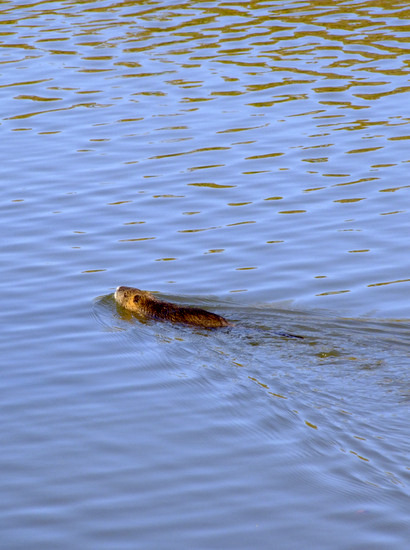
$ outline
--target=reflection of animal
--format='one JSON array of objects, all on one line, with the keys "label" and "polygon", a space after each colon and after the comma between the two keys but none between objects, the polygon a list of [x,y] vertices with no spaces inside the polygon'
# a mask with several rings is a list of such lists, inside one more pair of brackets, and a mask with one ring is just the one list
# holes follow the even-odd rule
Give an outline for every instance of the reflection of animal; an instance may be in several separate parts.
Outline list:
[{"label": "reflection of animal", "polygon": [[147,291],[143,291],[132,287],[121,286],[116,289],[114,297],[118,304],[131,311],[145,317],[149,317],[173,322],[186,324],[209,328],[222,327],[232,325],[227,320],[218,315],[199,308],[182,306],[177,304],[159,300],[154,295]]}]

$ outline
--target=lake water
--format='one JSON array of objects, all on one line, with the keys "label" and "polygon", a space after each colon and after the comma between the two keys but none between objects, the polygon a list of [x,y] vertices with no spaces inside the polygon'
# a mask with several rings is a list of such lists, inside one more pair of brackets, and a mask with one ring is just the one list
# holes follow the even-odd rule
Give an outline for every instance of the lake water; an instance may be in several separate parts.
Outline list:
[{"label": "lake water", "polygon": [[[269,549],[407,549],[410,538],[410,340],[409,167],[410,157],[409,76],[410,10],[406,2],[368,1],[233,2],[53,1],[0,3],[1,258],[1,474],[0,533],[4,549]],[[119,284],[155,291],[164,299],[211,309],[235,322],[236,326],[214,331],[139,320],[116,306],[112,293]],[[286,338],[283,333],[302,335],[303,339]]]}]

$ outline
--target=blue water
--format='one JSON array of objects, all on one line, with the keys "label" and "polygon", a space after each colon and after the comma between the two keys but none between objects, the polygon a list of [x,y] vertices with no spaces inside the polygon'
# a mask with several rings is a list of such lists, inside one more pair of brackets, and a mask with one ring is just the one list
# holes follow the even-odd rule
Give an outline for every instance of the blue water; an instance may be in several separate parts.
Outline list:
[{"label": "blue water", "polygon": [[[408,223],[408,42],[406,5],[374,2],[167,3],[57,2],[39,4],[4,2],[0,9],[1,192],[2,262],[0,267],[2,383],[1,387],[0,526],[2,545],[8,549],[102,548],[115,549],[233,548],[406,549],[409,541],[409,359],[410,345]],[[214,331],[139,320],[117,307],[111,293],[121,284],[152,290],[164,299],[211,309],[234,322],[235,327]],[[287,339],[282,333],[300,334],[304,339]]]}]

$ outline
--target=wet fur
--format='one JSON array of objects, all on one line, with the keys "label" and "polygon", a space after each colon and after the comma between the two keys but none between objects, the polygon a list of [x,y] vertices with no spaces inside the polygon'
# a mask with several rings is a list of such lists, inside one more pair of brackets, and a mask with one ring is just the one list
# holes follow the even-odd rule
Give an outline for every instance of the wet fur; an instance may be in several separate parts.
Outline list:
[{"label": "wet fur", "polygon": [[154,295],[147,291],[143,291],[136,288],[121,286],[117,288],[114,296],[116,301],[123,307],[142,316],[157,319],[197,326],[208,328],[222,327],[232,325],[227,320],[218,315],[200,308],[183,306],[169,302],[159,300]]}]

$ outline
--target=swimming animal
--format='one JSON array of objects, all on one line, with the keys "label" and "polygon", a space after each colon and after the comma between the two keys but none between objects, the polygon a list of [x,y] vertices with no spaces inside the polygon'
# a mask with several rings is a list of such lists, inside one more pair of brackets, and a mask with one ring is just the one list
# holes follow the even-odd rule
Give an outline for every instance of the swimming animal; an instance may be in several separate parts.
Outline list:
[{"label": "swimming animal", "polygon": [[123,286],[119,286],[116,290],[114,296],[117,303],[126,309],[138,314],[144,317],[168,321],[207,328],[213,328],[231,326],[233,325],[223,317],[200,308],[179,305],[171,302],[163,301],[158,299],[150,292],[131,287]]}]

